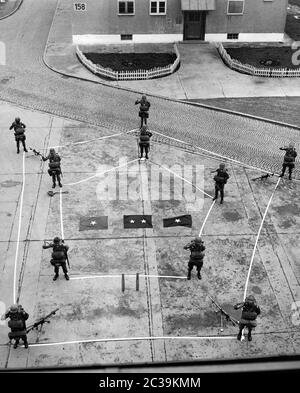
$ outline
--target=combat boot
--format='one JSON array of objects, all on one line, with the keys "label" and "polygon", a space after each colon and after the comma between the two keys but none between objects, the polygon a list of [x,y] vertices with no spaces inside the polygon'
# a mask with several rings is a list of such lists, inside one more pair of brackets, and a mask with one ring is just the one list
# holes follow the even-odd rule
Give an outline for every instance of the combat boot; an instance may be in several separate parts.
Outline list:
[{"label": "combat boot", "polygon": [[223,199],[221,199],[220,202],[220,204],[223,204]]},{"label": "combat boot", "polygon": [[248,341],[252,341],[252,339],[251,332],[248,332]]},{"label": "combat boot", "polygon": [[28,346],[28,342],[26,340],[24,343],[24,346],[27,350]]},{"label": "combat boot", "polygon": [[17,151],[17,154],[21,153],[20,152],[19,148]]},{"label": "combat boot", "polygon": [[62,186],[61,182],[57,183],[59,184],[59,187],[63,187]]},{"label": "combat boot", "polygon": [[240,342],[242,335],[242,331],[239,331],[238,336],[237,334],[237,338]]},{"label": "combat boot", "polygon": [[53,281],[56,281],[59,276],[59,274],[55,274],[53,278]]},{"label": "combat boot", "polygon": [[16,340],[14,345],[14,349],[16,349],[18,347],[19,341],[20,340]]},{"label": "combat boot", "polygon": [[200,271],[198,271],[197,276],[200,281],[202,278]]},{"label": "combat boot", "polygon": [[24,152],[28,152],[29,151],[25,148],[24,147]]},{"label": "combat boot", "polygon": [[189,281],[191,278],[191,271],[188,271],[187,278]]},{"label": "combat boot", "polygon": [[52,188],[55,188],[56,187],[56,183],[53,183]]},{"label": "combat boot", "polygon": [[65,279],[68,280],[69,280],[69,277],[67,273],[65,273]]}]

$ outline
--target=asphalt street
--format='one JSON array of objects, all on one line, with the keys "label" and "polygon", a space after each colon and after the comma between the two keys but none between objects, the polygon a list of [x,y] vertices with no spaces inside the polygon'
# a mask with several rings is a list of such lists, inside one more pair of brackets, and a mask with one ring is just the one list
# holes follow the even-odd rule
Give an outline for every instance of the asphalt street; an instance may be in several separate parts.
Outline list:
[{"label": "asphalt street", "polygon": [[[56,0],[27,0],[16,14],[0,23],[0,38],[6,44],[7,58],[6,66],[0,66],[0,99],[33,109],[106,127],[113,132],[117,130],[129,130],[138,126],[137,107],[133,104],[138,95],[108,86],[67,78],[48,69],[43,62],[43,54],[56,6]],[[281,167],[282,155],[278,148],[292,140],[297,145],[300,141],[299,131],[277,125],[229,114],[153,97],[150,97],[151,107],[149,125],[151,129],[189,142],[206,149],[248,164],[278,173]],[[299,170],[294,172],[299,178]]]}]

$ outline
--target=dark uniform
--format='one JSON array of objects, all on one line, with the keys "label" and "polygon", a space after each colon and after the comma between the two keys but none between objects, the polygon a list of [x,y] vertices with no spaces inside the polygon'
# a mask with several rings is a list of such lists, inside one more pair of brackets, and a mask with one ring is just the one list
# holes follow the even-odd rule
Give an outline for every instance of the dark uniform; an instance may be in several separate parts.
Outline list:
[{"label": "dark uniform", "polygon": [[3,319],[10,318],[8,325],[11,331],[8,335],[10,340],[15,340],[14,348],[18,348],[17,347],[21,338],[23,340],[25,348],[28,348],[27,334],[26,329],[26,321],[30,314],[26,313],[22,306],[17,304],[11,306],[4,315]]},{"label": "dark uniform", "polygon": [[248,329],[248,341],[252,340],[251,332],[257,325],[256,319],[257,317],[260,313],[260,309],[257,305],[254,296],[251,295],[246,298],[244,302],[236,304],[234,307],[236,310],[242,308],[242,314],[241,318],[239,322],[239,332],[237,336],[237,340],[241,340],[242,335],[242,331],[246,326]]},{"label": "dark uniform", "polygon": [[20,141],[21,141],[23,146],[24,152],[27,152],[25,140],[26,140],[25,131],[26,126],[25,124],[21,122],[19,117],[17,117],[10,127],[9,129],[11,130],[14,129],[14,132],[17,149],[17,154],[19,154],[20,150],[19,151]]},{"label": "dark uniform", "polygon": [[194,266],[196,266],[198,279],[202,279],[200,272],[203,265],[203,259],[205,255],[204,251],[205,249],[205,245],[204,247],[203,242],[200,238],[196,237],[195,239],[185,246],[184,247],[185,250],[189,249],[191,251],[189,263],[188,261],[188,270],[187,279],[190,280],[191,278],[191,272]]},{"label": "dark uniform", "polygon": [[42,157],[43,161],[49,160],[49,165],[48,174],[52,177],[53,183],[52,188],[56,188],[56,178],[58,183],[58,184],[61,188],[62,187],[61,180],[61,163],[60,165],[61,160],[60,156],[56,153],[54,149],[50,149],[50,154],[46,157]]},{"label": "dark uniform", "polygon": [[147,99],[145,95],[143,95],[141,100],[136,100],[135,105],[140,104],[139,115],[139,116],[141,119],[141,127],[142,127],[144,123],[146,126],[147,122],[147,118],[149,117],[149,113],[150,103]]},{"label": "dark uniform", "polygon": [[214,176],[215,186],[215,195],[213,199],[214,200],[216,200],[218,197],[219,190],[220,191],[221,201],[220,199],[220,204],[224,203],[223,202],[224,196],[224,187],[227,182],[229,175],[227,171],[227,169],[225,169],[225,164],[220,164],[220,168],[213,172],[217,172],[218,173]]},{"label": "dark uniform", "polygon": [[146,159],[148,159],[148,154],[150,147],[150,138],[152,137],[152,133],[151,132],[147,130],[146,126],[142,126],[139,138],[140,138],[139,142],[140,152],[140,158],[142,158],[144,154],[144,150],[145,152]]},{"label": "dark uniform", "polygon": [[284,158],[284,161],[282,167],[282,172],[280,176],[281,177],[283,177],[287,167],[289,171],[289,180],[291,180],[291,178],[292,172],[295,166],[295,158],[297,157],[297,153],[295,149],[293,144],[292,143],[286,148],[280,148],[280,150],[282,150],[286,151]]},{"label": "dark uniform", "polygon": [[68,257],[67,254],[69,247],[63,243],[61,239],[57,237],[55,237],[53,241],[54,242],[47,245],[43,245],[43,249],[53,248],[52,257],[50,261],[51,265],[54,266],[54,270],[55,274],[53,278],[54,281],[58,278],[59,274],[59,267],[62,267],[66,280],[69,280],[68,272],[66,262]]}]

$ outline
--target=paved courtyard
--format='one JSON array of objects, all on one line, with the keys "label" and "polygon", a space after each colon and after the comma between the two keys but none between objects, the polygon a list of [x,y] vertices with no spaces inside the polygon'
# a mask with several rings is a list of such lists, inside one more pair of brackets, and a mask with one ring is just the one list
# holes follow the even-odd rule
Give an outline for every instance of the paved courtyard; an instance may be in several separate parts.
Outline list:
[{"label": "paved courtyard", "polygon": [[[33,321],[55,309],[60,309],[42,331],[29,333],[30,348],[13,349],[7,345],[7,324],[0,322],[0,368],[47,367],[205,359],[256,357],[271,355],[299,354],[299,223],[299,156],[296,161],[293,181],[285,179],[278,181],[283,155],[279,148],[293,140],[299,153],[300,139],[298,128],[218,111],[152,96],[149,123],[153,136],[149,162],[139,161],[135,131],[139,125],[135,100],[141,94],[71,78],[52,72],[42,61],[57,2],[53,0],[27,0],[16,14],[0,23],[1,40],[6,44],[6,64],[0,67],[0,126],[1,132],[0,177],[1,255],[0,300],[1,314],[16,298],[25,308]],[[241,318],[232,305],[242,300],[245,290],[255,295],[262,310],[252,343],[236,341],[237,328],[228,324],[220,332],[220,319],[207,295],[212,297],[236,318]],[[9,126],[17,114],[27,126],[27,145],[46,153],[50,146],[56,146],[62,160],[64,194],[48,197],[47,192],[52,188],[46,164],[31,152],[17,155]],[[49,250],[42,250],[44,240],[50,241],[55,236],[62,236],[70,247],[70,282],[62,276],[54,283]],[[186,280],[188,253],[182,247],[200,233],[205,243],[206,253],[201,282],[193,273],[191,282]],[[217,168],[221,162],[226,162],[230,174],[224,205],[212,204],[214,188],[211,171]],[[153,229],[123,229],[123,215],[152,215]],[[79,231],[81,217],[108,216],[108,229]],[[163,218],[191,214],[193,227],[163,228]],[[118,198],[109,186],[115,184],[124,191],[129,186],[129,198]],[[194,176],[181,172],[182,181],[171,173],[194,166]],[[265,172],[276,173],[264,181],[251,181]],[[115,168],[121,164],[121,168],[111,171],[109,177],[98,175],[108,168]],[[196,173],[200,174],[197,189],[184,180],[192,182]],[[125,289],[122,293],[121,275],[125,274]],[[139,273],[139,290],[136,290],[136,273]]]}]

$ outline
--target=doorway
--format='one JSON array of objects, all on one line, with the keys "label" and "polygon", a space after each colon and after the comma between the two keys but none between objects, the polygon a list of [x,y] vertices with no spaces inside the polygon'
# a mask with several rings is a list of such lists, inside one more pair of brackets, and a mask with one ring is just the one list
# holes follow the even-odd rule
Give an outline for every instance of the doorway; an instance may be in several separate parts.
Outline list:
[{"label": "doorway", "polygon": [[206,11],[185,11],[184,14],[184,30],[183,39],[186,40],[204,40],[205,38],[205,29],[206,15]]}]

